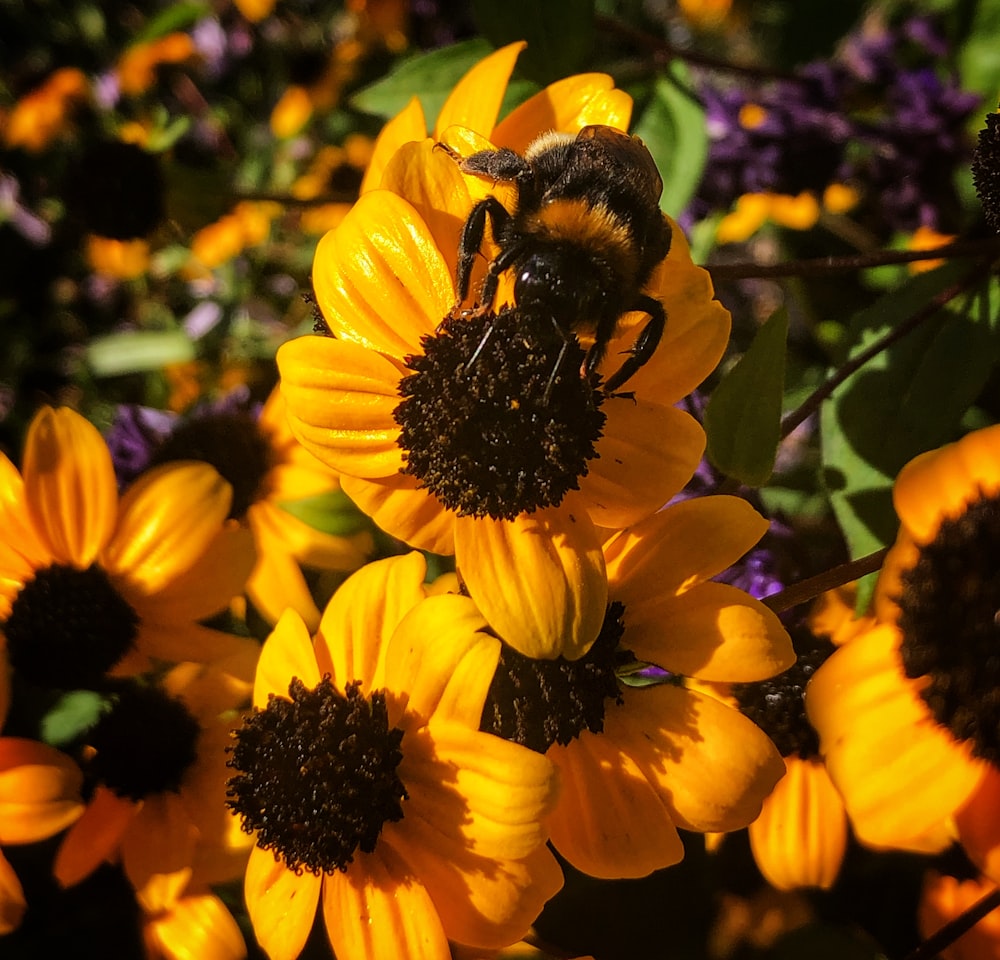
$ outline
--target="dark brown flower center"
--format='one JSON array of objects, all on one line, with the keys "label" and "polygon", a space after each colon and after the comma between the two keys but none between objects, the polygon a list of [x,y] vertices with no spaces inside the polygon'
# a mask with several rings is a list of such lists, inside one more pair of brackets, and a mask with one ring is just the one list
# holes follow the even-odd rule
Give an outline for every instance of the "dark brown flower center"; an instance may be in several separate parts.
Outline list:
[{"label": "dark brown flower center", "polygon": [[123,686],[112,700],[112,705],[87,735],[88,744],[94,750],[87,772],[118,795],[138,801],[162,793],[179,791],[186,774],[196,761],[200,726],[182,701],[167,694],[159,688],[129,683]]},{"label": "dark brown flower center", "polygon": [[930,676],[930,684],[921,692],[936,720],[960,740],[971,741],[975,754],[1000,766],[1000,498],[984,497],[971,504],[959,517],[943,520],[935,538],[921,549],[916,564],[902,576],[903,591],[899,599],[899,626],[903,635],[901,654],[905,672],[911,678]]},{"label": "dark brown flower center", "polygon": [[804,760],[819,758],[819,737],[806,717],[804,699],[807,684],[815,672],[836,648],[829,640],[816,636],[803,625],[790,630],[797,659],[793,665],[777,676],[761,682],[734,684],[732,690],[742,712],[759,726],[773,742],[783,757],[796,755]]},{"label": "dark brown flower center", "polygon": [[25,583],[13,602],[11,613],[3,625],[10,663],[19,674],[34,684],[62,688],[84,688],[98,686],[105,675],[134,645],[138,630],[139,618],[135,610],[122,598],[103,569],[96,565],[83,569],[57,564],[37,570],[33,579]]},{"label": "dark brown flower center", "polygon": [[241,520],[250,507],[264,494],[265,480],[273,464],[270,446],[255,417],[249,412],[235,411],[195,415],[178,425],[152,455],[150,466],[183,460],[199,460],[211,464],[233,488],[233,498],[229,516]]},{"label": "dark brown flower center", "polygon": [[405,472],[419,479],[445,506],[459,514],[506,519],[559,503],[588,471],[587,461],[597,456],[595,448],[606,418],[598,409],[603,398],[580,373],[585,354],[575,338],[566,339],[554,323],[512,309],[496,314],[455,315],[444,319],[437,334],[423,339],[424,354],[406,359],[414,373],[400,382],[402,400],[394,412],[406,461]]},{"label": "dark brown flower center", "polygon": [[619,647],[624,631],[622,603],[614,602],[609,605],[600,634],[586,655],[573,661],[560,657],[553,660],[538,660],[527,657],[505,644],[485,703],[480,725],[481,730],[524,745],[542,754],[554,743],[565,745],[585,730],[595,733],[603,732],[605,713],[608,700],[620,705],[623,701],[617,671],[636,661],[631,652]]},{"label": "dark brown flower center", "polygon": [[406,789],[395,772],[402,758],[402,730],[389,727],[385,695],[378,690],[367,698],[361,695],[359,682],[350,683],[342,695],[326,676],[314,690],[308,690],[297,677],[290,682],[288,699],[271,695],[266,708],[246,718],[237,733],[229,765],[238,772],[229,780],[227,804],[243,817],[243,830],[257,834],[257,844],[285,862],[290,870],[316,874],[346,871],[357,850],[372,853],[385,822],[402,820]]}]

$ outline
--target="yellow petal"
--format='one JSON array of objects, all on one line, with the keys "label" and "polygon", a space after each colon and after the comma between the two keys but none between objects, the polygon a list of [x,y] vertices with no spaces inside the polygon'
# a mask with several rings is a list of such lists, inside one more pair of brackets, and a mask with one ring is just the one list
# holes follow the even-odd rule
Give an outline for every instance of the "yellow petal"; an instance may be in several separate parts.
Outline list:
[{"label": "yellow petal", "polygon": [[0,556],[0,568],[7,577],[13,561],[18,575],[42,564],[48,559],[48,551],[39,538],[28,519],[23,481],[15,466],[6,456],[0,453],[0,529],[4,530],[4,542],[0,547],[3,552]]},{"label": "yellow petal", "polygon": [[262,559],[266,561],[269,553],[283,553],[295,558],[303,564],[327,570],[349,572],[359,568],[374,549],[371,536],[367,531],[345,535],[325,533],[300,520],[269,499],[252,505],[247,514],[247,520],[251,528]]},{"label": "yellow petal", "polygon": [[705,449],[705,433],[693,417],[679,409],[637,397],[635,401],[620,399],[607,404],[603,408],[608,417],[604,432],[596,447],[599,457],[589,463],[589,473],[579,481],[581,493],[587,498],[589,514],[596,525],[608,528],[622,528],[641,521],[655,512],[685,485],[695,471]]},{"label": "yellow petal", "polygon": [[669,810],[633,760],[605,735],[585,731],[567,746],[553,745],[547,753],[559,769],[561,789],[557,807],[549,820],[553,843],[560,854],[579,870],[591,876],[608,879],[643,877],[656,870],[681,861],[684,851]]},{"label": "yellow petal", "polygon": [[328,603],[323,613],[315,647],[320,674],[331,674],[334,684],[343,691],[350,682],[361,681],[364,695],[385,687],[385,663],[391,637],[402,619],[425,595],[423,584],[427,563],[421,554],[412,552],[405,555],[386,558],[368,564],[345,580]]},{"label": "yellow petal", "polygon": [[714,682],[751,682],[771,677],[789,668],[796,660],[791,641],[779,618],[763,604],[737,588],[722,583],[706,582],[676,597],[654,595],[648,602],[626,607],[626,634],[623,642],[639,659],[654,663],[674,673]]},{"label": "yellow petal", "polygon": [[37,530],[47,543],[55,561],[84,568],[90,565],[111,537],[115,525],[118,502],[116,483],[109,449],[97,429],[81,416],[68,408],[43,407],[36,415],[29,428],[24,451],[23,472],[28,511]]},{"label": "yellow petal", "polygon": [[399,403],[398,384],[403,374],[401,368],[387,358],[364,347],[327,337],[304,337],[287,342],[280,347],[277,354],[282,390],[287,402],[290,425],[298,440],[314,455],[338,472],[361,477],[392,477],[404,466],[398,442],[399,428],[393,418],[393,412]]},{"label": "yellow petal", "polygon": [[714,698],[689,689],[667,685],[638,690],[625,690],[625,706],[606,712],[604,733],[635,761],[646,777],[658,788],[662,802],[670,809],[673,822],[680,828],[704,832],[726,832],[745,827],[758,816],[763,801],[784,772],[784,762],[767,736],[740,712]]},{"label": "yellow petal", "polygon": [[400,358],[420,351],[420,337],[433,333],[455,301],[453,276],[427,225],[409,202],[387,190],[376,190],[362,196],[340,224],[321,239],[314,258],[312,278],[317,303],[334,336]]},{"label": "yellow petal", "polygon": [[432,716],[436,719],[447,718],[477,728],[500,653],[500,642],[482,632],[488,625],[470,598],[457,595],[439,595],[419,602],[402,618],[392,636],[385,672],[385,687],[396,695],[398,706],[426,723]]},{"label": "yellow petal", "polygon": [[561,655],[574,660],[587,652],[601,629],[607,604],[607,584],[603,558],[592,522],[578,500],[568,497],[561,506],[520,515],[511,521],[464,517],[456,520],[455,538],[457,567],[471,595],[499,636],[520,652],[530,657],[551,659]]},{"label": "yellow petal", "polygon": [[397,771],[409,794],[399,831],[423,829],[427,825],[454,845],[460,841],[470,853],[496,859],[522,859],[544,843],[548,833],[542,821],[554,805],[556,784],[553,766],[547,758],[521,746],[455,722],[437,723],[417,732],[408,732],[404,738],[404,757]]},{"label": "yellow petal", "polygon": [[996,814],[1000,806],[1000,770],[991,766],[979,787],[965,806],[957,813],[955,820],[959,840],[972,860],[988,876],[1000,884],[1000,822]]},{"label": "yellow petal", "polygon": [[4,856],[0,852],[0,937],[10,933],[19,927],[27,907],[23,889],[13,869]]},{"label": "yellow petal", "polygon": [[847,837],[847,821],[843,803],[821,761],[786,757],[786,772],[770,796],[765,799],[760,816],[749,826],[749,839],[757,865],[770,885],[782,891],[808,886],[828,890],[835,882],[843,859]]},{"label": "yellow petal", "polygon": [[[258,645],[252,638],[231,634],[195,623],[164,624],[145,621],[140,624],[136,644],[140,654],[170,663],[189,661],[201,663],[211,663],[234,657],[241,657]],[[129,676],[136,672],[136,664],[130,664],[127,655],[114,667],[113,676]]]},{"label": "yellow petal", "polygon": [[427,134],[427,127],[422,107],[418,98],[414,96],[403,110],[384,125],[373,145],[372,155],[361,184],[360,193],[364,194],[381,186],[382,176],[389,161],[399,148],[409,142],[423,139]]},{"label": "yellow petal", "polygon": [[506,88],[519,54],[526,46],[525,42],[519,41],[500,48],[485,58],[469,70],[452,90],[439,113],[434,129],[434,138],[438,139],[441,132],[454,123],[467,127],[485,136],[489,136],[495,125]]},{"label": "yellow petal", "polygon": [[295,960],[303,948],[313,924],[323,882],[322,878],[307,871],[297,875],[286,867],[283,861],[276,861],[272,852],[254,846],[248,863],[244,887],[246,905],[256,938],[271,960]]},{"label": "yellow petal", "polygon": [[183,575],[209,548],[218,535],[229,511],[233,489],[214,468],[205,463],[192,461],[164,465],[147,472],[131,486],[122,498],[119,523],[114,537],[102,556],[103,565],[112,574],[125,580],[130,589],[145,595],[154,594],[171,581]]},{"label": "yellow petal", "polygon": [[673,504],[641,523],[612,537],[604,546],[609,581],[614,598],[631,608],[651,596],[679,593],[722,572],[744,555],[766,532],[769,523],[743,498],[727,496],[710,496],[690,499]]},{"label": "yellow petal", "polygon": [[613,126],[622,131],[627,130],[632,104],[631,97],[620,90],[621,98],[607,96],[614,87],[613,77],[603,73],[585,73],[571,76],[554,82],[518,106],[497,125],[490,138],[497,147],[507,147],[522,155],[530,142],[540,135],[552,131],[575,134],[588,124],[601,124]]},{"label": "yellow petal", "polygon": [[396,474],[383,479],[363,479],[347,476],[342,477],[342,489],[363,512],[379,527],[412,547],[432,553],[449,556],[455,553],[454,536],[455,514],[447,510],[433,494],[419,486],[419,480],[408,475]]},{"label": "yellow petal", "polygon": [[323,884],[323,910],[328,938],[338,960],[366,960],[397,957],[409,960],[450,960],[449,946],[436,910],[425,887],[421,884],[419,864],[409,865],[386,843],[380,843],[372,854],[358,854],[346,873],[336,872],[326,877]]},{"label": "yellow petal", "polygon": [[243,960],[246,956],[247,948],[238,924],[221,900],[212,893],[183,897],[168,912],[146,920],[143,934],[148,950],[151,946],[154,956],[161,956],[170,960],[185,960],[196,957],[200,960]]},{"label": "yellow petal", "polygon": [[53,876],[62,887],[72,886],[86,878],[104,862],[115,857],[122,838],[131,821],[139,811],[139,803],[119,797],[107,788],[99,786],[96,790],[83,814],[64,837],[57,853],[53,867]]},{"label": "yellow petal", "polygon": [[898,633],[885,624],[837,649],[809,682],[805,698],[808,718],[820,735],[821,747],[831,778],[842,795],[856,836],[869,845],[930,852],[943,836],[938,828],[962,806],[982,780],[987,765],[973,758],[967,745],[961,745],[933,719],[914,682],[904,677],[898,655]]},{"label": "yellow petal", "polygon": [[130,823],[122,839],[121,848],[121,861],[130,882],[138,892],[148,884],[161,887],[158,892],[170,903],[176,902],[190,878],[196,845],[199,839],[196,826],[188,815],[179,794],[169,792],[146,797],[138,814]]},{"label": "yellow petal", "polygon": [[18,737],[2,737],[0,741],[0,843],[19,844],[34,842],[52,836],[76,820],[84,812],[80,794],[82,775],[76,764],[65,754],[45,744]]},{"label": "yellow petal", "polygon": [[295,677],[299,678],[307,689],[313,689],[319,684],[321,677],[316,661],[312,640],[300,616],[292,610],[286,610],[263,646],[257,668],[253,693],[253,705],[259,709],[266,709],[269,693],[288,699],[290,681]]}]

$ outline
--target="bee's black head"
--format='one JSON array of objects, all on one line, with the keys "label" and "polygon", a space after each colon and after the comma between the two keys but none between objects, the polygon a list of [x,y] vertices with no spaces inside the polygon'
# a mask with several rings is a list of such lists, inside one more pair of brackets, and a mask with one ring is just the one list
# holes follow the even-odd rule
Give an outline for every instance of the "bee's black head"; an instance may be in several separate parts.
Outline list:
[{"label": "bee's black head", "polygon": [[515,268],[514,297],[519,309],[531,313],[548,313],[566,330],[595,325],[606,310],[611,284],[606,265],[578,245],[564,243],[547,245],[533,250],[519,261]]}]

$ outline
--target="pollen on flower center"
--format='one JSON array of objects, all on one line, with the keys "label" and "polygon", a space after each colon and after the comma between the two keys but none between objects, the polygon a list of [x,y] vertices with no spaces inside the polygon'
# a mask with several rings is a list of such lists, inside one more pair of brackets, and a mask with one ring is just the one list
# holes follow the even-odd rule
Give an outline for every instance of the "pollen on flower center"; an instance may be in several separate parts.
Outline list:
[{"label": "pollen on flower center", "polygon": [[903,635],[901,655],[906,674],[912,678],[930,676],[930,682],[921,692],[936,720],[958,739],[971,741],[976,754],[995,764],[1000,764],[1000,609],[1000,498],[983,498],[970,505],[960,517],[943,520],[934,539],[921,549],[917,563],[903,574],[898,623]]},{"label": "pollen on flower center", "polygon": [[813,635],[805,626],[791,631],[797,657],[795,663],[781,674],[761,682],[733,684],[732,691],[742,712],[764,730],[784,758],[795,755],[804,760],[815,759],[820,756],[818,735],[806,717],[804,702],[806,686],[815,672],[836,648],[829,640]]},{"label": "pollen on flower center", "polygon": [[182,701],[155,687],[128,683],[116,695],[110,710],[104,714],[88,735],[88,743],[93,751],[88,770],[96,780],[119,795],[138,801],[161,793],[178,791],[186,774],[197,758],[197,741],[202,728]]},{"label": "pollen on flower center", "polygon": [[38,570],[32,580],[26,582],[15,598],[10,615],[3,625],[11,664],[25,679],[40,685],[67,688],[96,686],[104,676],[134,645],[138,630],[139,616],[114,587],[104,570],[94,564],[84,570],[67,565],[57,564]]},{"label": "pollen on flower center", "polygon": [[505,644],[482,713],[480,729],[543,753],[554,743],[565,745],[585,730],[595,733],[603,732],[606,706],[609,699],[620,705],[623,701],[616,671],[635,660],[631,652],[618,646],[624,631],[622,603],[614,602],[609,605],[600,634],[586,655],[572,662],[562,657],[552,660],[538,660],[527,657]]},{"label": "pollen on flower center", "polygon": [[544,507],[558,505],[588,471],[587,461],[597,456],[595,448],[606,418],[599,408],[603,396],[579,374],[585,353],[575,338],[566,339],[548,318],[529,317],[511,308],[500,312],[450,316],[443,321],[436,335],[423,338],[424,353],[406,360],[414,373],[400,382],[401,401],[394,412],[406,461],[405,472],[419,479],[446,507],[461,515],[507,519]]},{"label": "pollen on flower center", "polygon": [[178,426],[153,453],[149,466],[190,459],[208,462],[234,489],[229,518],[241,519],[249,508],[261,497],[265,478],[272,466],[270,448],[254,417],[247,412],[221,412],[194,417]]},{"label": "pollen on flower center", "polygon": [[385,695],[378,690],[366,698],[360,692],[360,682],[349,683],[342,695],[326,677],[311,691],[297,677],[290,682],[288,699],[271,695],[266,708],[247,718],[235,735],[236,742],[228,765],[238,771],[228,783],[227,804],[243,817],[243,831],[257,834],[257,844],[284,861],[293,872],[329,873],[346,870],[357,850],[372,853],[385,822],[402,820],[406,791],[395,770],[403,757],[400,748],[403,731],[389,727]]}]

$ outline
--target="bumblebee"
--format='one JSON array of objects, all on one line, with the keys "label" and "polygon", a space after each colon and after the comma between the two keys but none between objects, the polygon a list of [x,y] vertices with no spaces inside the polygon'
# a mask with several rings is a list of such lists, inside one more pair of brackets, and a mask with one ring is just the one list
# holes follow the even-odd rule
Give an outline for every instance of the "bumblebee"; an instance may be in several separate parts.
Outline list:
[{"label": "bumblebee", "polygon": [[632,311],[646,312],[649,317],[623,363],[603,384],[603,391],[610,396],[650,359],[661,338],[667,320],[661,303],[642,292],[657,264],[669,253],[671,226],[658,207],[663,183],[650,153],[640,139],[604,125],[590,125],[575,135],[551,132],[534,139],[522,156],[508,148],[478,152],[458,162],[463,172],[515,184],[516,208],[510,213],[496,197],[487,197],[474,205],[460,235],[456,284],[460,304],[468,296],[472,271],[489,222],[499,252],[489,264],[478,299],[486,309],[492,305],[502,273],[513,270],[513,292],[518,309],[528,317],[550,317],[565,341],[579,332],[593,337],[582,370],[592,382],[622,314]]}]

